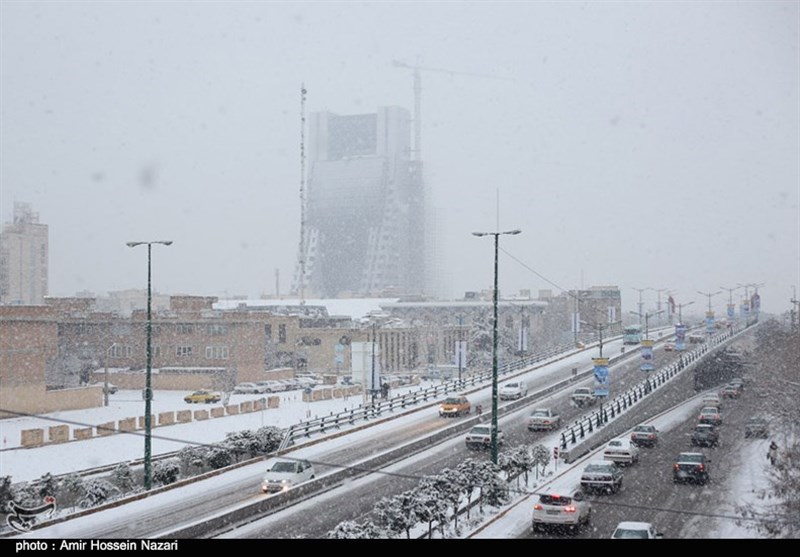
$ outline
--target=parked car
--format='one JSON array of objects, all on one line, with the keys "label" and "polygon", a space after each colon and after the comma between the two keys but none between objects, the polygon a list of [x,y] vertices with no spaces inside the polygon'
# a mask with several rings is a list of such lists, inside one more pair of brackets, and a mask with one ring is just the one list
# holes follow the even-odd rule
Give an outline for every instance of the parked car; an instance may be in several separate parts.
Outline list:
[{"label": "parked car", "polygon": [[212,391],[205,389],[197,390],[185,396],[184,401],[188,403],[213,403],[221,401],[221,394],[218,392]]},{"label": "parked car", "polygon": [[639,461],[639,448],[628,439],[618,438],[610,441],[606,446],[603,452],[603,458],[619,464],[633,464]]},{"label": "parked car", "polygon": [[745,438],[763,438],[765,439],[769,437],[769,422],[766,418],[758,416],[750,417],[745,426]]},{"label": "parked car", "polygon": [[623,473],[620,467],[614,462],[606,460],[593,460],[588,463],[582,472],[580,481],[582,489],[587,492],[595,492],[611,494],[617,493],[622,487],[623,481]]},{"label": "parked car", "polygon": [[528,391],[527,384],[523,381],[513,381],[502,385],[498,392],[499,398],[502,400],[510,400],[522,398],[527,395]]},{"label": "parked car", "polygon": [[631,435],[631,441],[638,446],[653,447],[657,445],[659,433],[656,427],[651,424],[641,424],[633,428]]},{"label": "parked car", "polygon": [[279,382],[285,385],[285,390],[288,391],[296,390],[300,390],[302,387],[300,383],[294,379],[280,379]]},{"label": "parked car", "polygon": [[729,382],[729,384],[734,385],[738,385],[741,390],[743,390],[745,385],[744,384],[744,379],[740,377],[733,377]]},{"label": "parked car", "polygon": [[705,423],[701,423],[696,425],[690,436],[692,446],[716,447],[719,441],[719,431],[715,425]]},{"label": "parked car", "polygon": [[263,380],[255,383],[259,386],[263,389],[262,392],[265,393],[273,393],[282,392],[286,390],[286,385],[276,380]]},{"label": "parked car", "polygon": [[717,426],[722,424],[722,416],[719,408],[712,406],[709,406],[702,408],[698,417],[699,423],[712,424]]},{"label": "parked car", "polygon": [[741,394],[742,390],[739,384],[732,383],[724,386],[720,391],[720,396],[724,398],[737,399]]},{"label": "parked car", "polygon": [[659,539],[663,538],[663,533],[657,531],[653,524],[648,522],[643,522],[625,521],[619,523],[612,534],[610,539]]},{"label": "parked car", "polygon": [[465,395],[446,397],[445,401],[440,404],[439,413],[440,417],[457,417],[471,413],[471,404]]},{"label": "parked car", "polygon": [[552,430],[559,428],[561,423],[560,417],[552,408],[537,408],[532,411],[528,418],[527,426],[529,431]]},{"label": "parked car", "polygon": [[315,478],[315,470],[312,464],[306,460],[298,460],[278,459],[273,462],[262,480],[261,489],[263,493],[275,493],[288,490],[298,484]]},{"label": "parked car", "polygon": [[[465,440],[467,448],[472,449],[487,449],[491,448],[491,437],[492,427],[488,424],[480,424],[474,426],[467,434]],[[505,442],[505,435],[503,431],[498,428],[496,438],[498,447]]]},{"label": "parked car", "polygon": [[263,388],[255,383],[249,382],[247,383],[241,383],[234,386],[233,393],[236,394],[259,394],[264,392]]},{"label": "parked car", "polygon": [[590,524],[591,520],[592,506],[580,489],[577,488],[563,493],[555,493],[541,494],[533,507],[532,520],[532,530],[537,531],[551,527],[575,531]]},{"label": "parked car", "polygon": [[704,453],[696,452],[681,452],[673,465],[673,483],[691,483],[706,484],[709,480],[710,469],[709,468],[710,459]]}]

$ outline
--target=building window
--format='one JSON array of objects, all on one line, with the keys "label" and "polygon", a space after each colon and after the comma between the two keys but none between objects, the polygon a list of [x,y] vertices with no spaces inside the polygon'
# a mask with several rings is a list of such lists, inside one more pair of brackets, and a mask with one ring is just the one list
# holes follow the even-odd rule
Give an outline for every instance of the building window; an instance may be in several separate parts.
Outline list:
[{"label": "building window", "polygon": [[154,345],[156,346],[151,346],[152,356],[152,357],[157,358],[161,357],[162,352],[161,350],[161,346],[159,345]]},{"label": "building window", "polygon": [[109,358],[130,358],[132,354],[132,348],[128,345],[114,344],[109,348],[107,353]]},{"label": "building window", "polygon": [[228,359],[229,355],[229,350],[227,346],[207,346],[205,349],[205,355],[206,359]]},{"label": "building window", "polygon": [[188,323],[176,323],[176,332],[179,334],[193,334],[194,328],[192,324]]},{"label": "building window", "polygon": [[210,324],[207,326],[208,334],[211,335],[225,335],[228,333],[228,329],[227,325],[223,324]]},{"label": "building window", "polygon": [[192,355],[192,347],[190,346],[177,346],[177,348],[176,353],[177,357],[191,357]]},{"label": "building window", "polygon": [[278,339],[278,343],[286,343],[287,339],[287,337],[286,324],[279,324]]},{"label": "building window", "polygon": [[272,325],[270,324],[265,324],[264,327],[265,336],[267,341],[272,341]]},{"label": "building window", "polygon": [[158,325],[155,324],[151,325],[151,335],[153,336],[157,336],[161,334],[161,325]]}]

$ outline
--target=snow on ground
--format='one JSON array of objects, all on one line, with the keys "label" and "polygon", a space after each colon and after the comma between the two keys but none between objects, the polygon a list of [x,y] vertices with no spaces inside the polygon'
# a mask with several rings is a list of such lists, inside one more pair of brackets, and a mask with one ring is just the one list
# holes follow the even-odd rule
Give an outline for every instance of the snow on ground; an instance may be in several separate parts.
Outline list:
[{"label": "snow on ground", "polygon": [[[20,430],[55,425],[54,420],[65,420],[87,425],[93,425],[143,414],[144,406],[140,391],[121,391],[111,396],[109,407],[55,413],[46,416],[0,420],[0,436],[3,448],[0,452],[0,476],[10,475],[15,483],[37,479],[48,472],[55,475],[126,460],[140,459],[143,454],[143,433],[120,434],[84,441],[75,441],[33,449],[19,448]],[[285,428],[305,420],[357,407],[364,401],[363,396],[304,403],[300,390],[281,394],[280,408],[153,429],[152,454],[156,455],[180,449],[188,443],[211,443],[224,439],[226,433],[272,426]],[[747,445],[740,462],[730,464],[732,488],[728,493],[728,501],[718,514],[735,515],[735,504],[760,501],[766,485],[765,449],[758,441]],[[483,522],[475,522],[462,531],[461,537],[506,539],[518,537],[530,529],[531,495],[525,495],[502,509],[484,508]],[[579,483],[581,465],[568,469],[562,465],[556,468],[550,466],[546,476],[538,479],[531,475],[525,490],[531,492],[562,483]],[[727,519],[705,522],[703,537],[732,538],[758,537],[754,531]],[[188,408],[208,408],[215,405],[189,405],[182,401],[185,392],[156,391],[153,403],[153,413]],[[651,420],[662,431],[670,430],[696,411],[696,405],[689,405]],[[99,519],[95,514],[54,527],[47,537],[72,537],[72,529]],[[586,363],[587,354],[578,354],[561,361],[558,366],[550,366],[537,370],[537,374]],[[158,501],[171,502],[175,496],[167,492],[129,505],[156,505]],[[103,520],[119,520],[132,507],[125,505],[117,509],[102,512]],[[264,395],[232,395],[230,402],[236,403]],[[225,475],[234,482],[236,474],[253,474],[248,466]],[[551,439],[542,440],[546,447],[558,445],[557,434]],[[187,497],[192,486],[181,488],[181,498]],[[420,386],[394,389],[392,395]],[[375,434],[371,427],[355,435]],[[390,428],[393,424],[387,423],[373,427]],[[709,528],[715,529],[716,533],[709,536]],[[614,348],[613,343],[607,343],[609,351]],[[420,419],[412,414],[407,419]]]}]

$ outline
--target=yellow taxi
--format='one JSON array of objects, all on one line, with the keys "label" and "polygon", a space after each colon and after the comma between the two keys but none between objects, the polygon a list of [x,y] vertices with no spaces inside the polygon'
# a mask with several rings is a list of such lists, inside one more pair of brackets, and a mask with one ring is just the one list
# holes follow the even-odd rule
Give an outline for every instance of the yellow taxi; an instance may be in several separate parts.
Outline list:
[{"label": "yellow taxi", "polygon": [[221,396],[219,392],[217,392],[205,389],[201,389],[193,392],[184,397],[184,401],[188,403],[213,403],[221,401]]},{"label": "yellow taxi", "polygon": [[439,415],[442,417],[456,417],[471,413],[471,405],[466,396],[462,395],[457,396],[452,396],[445,399],[441,404],[439,410]]}]

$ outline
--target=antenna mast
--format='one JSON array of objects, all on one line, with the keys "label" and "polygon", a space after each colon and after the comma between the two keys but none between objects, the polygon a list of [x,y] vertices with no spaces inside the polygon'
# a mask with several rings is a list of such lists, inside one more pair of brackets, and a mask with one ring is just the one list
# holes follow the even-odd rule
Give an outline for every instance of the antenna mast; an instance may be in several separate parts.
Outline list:
[{"label": "antenna mast", "polygon": [[306,89],[301,82],[301,110],[300,114],[301,118],[300,143],[300,202],[301,206],[300,227],[300,258],[299,262],[300,266],[299,289],[300,304],[305,305],[304,292],[304,287],[306,278],[305,267],[305,210],[306,206],[305,197],[305,109]]}]

